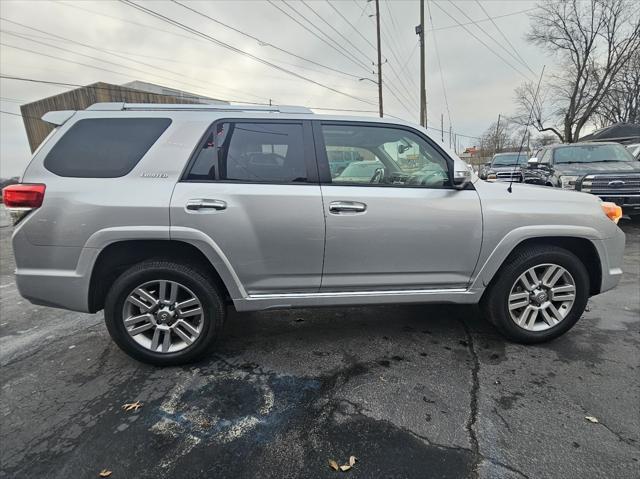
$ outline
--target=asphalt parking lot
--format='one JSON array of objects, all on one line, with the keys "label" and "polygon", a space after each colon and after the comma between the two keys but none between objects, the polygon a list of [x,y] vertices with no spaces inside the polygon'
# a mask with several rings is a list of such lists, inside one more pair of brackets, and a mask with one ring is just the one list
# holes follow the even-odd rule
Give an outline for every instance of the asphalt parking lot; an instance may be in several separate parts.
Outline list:
[{"label": "asphalt parking lot", "polygon": [[[549,344],[528,347],[507,343],[470,307],[401,306],[307,310],[231,314],[216,349],[207,360],[188,367],[159,369],[132,361],[110,341],[100,315],[87,315],[34,306],[19,297],[15,286],[9,238],[11,230],[4,216],[0,231],[0,360],[1,372],[0,477],[94,478],[103,468],[112,471],[111,478],[154,477],[296,477],[557,478],[638,478],[640,473],[640,224],[623,223],[627,238],[625,274],[618,289],[591,299],[589,309],[572,332]],[[329,458],[344,464],[352,454],[359,460],[349,472],[335,472],[328,467]],[[125,412],[123,403],[142,402],[140,410]],[[585,416],[597,417],[598,423],[589,422]]]}]

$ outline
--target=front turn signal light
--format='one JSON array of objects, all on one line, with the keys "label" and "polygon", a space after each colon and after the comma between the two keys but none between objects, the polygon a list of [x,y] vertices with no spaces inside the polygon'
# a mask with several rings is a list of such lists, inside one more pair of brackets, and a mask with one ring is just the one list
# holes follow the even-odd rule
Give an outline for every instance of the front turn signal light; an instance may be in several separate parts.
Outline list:
[{"label": "front turn signal light", "polygon": [[614,203],[610,202],[602,202],[601,205],[602,209],[606,216],[617,224],[619,220],[622,216],[622,208],[618,205]]}]

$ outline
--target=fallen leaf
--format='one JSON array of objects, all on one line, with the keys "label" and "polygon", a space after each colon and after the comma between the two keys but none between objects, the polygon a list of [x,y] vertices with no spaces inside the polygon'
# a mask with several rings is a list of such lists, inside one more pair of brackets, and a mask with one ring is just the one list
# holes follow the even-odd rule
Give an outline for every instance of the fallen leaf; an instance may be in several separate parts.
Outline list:
[{"label": "fallen leaf", "polygon": [[350,466],[354,466],[357,461],[357,459],[356,457],[352,455],[349,459],[349,464]]},{"label": "fallen leaf", "polygon": [[112,471],[105,469],[104,469],[100,471],[99,474],[100,477],[105,478],[111,476],[112,472]]},{"label": "fallen leaf", "polygon": [[351,465],[347,464],[340,466],[340,470],[343,472],[345,472],[351,469],[352,467]]},{"label": "fallen leaf", "polygon": [[143,405],[144,404],[139,401],[137,401],[133,403],[125,403],[122,407],[123,410],[127,412],[130,411],[139,411],[137,410],[143,406]]},{"label": "fallen leaf", "polygon": [[330,467],[334,470],[337,471],[339,470],[339,467],[336,461],[332,459],[331,458],[328,462]]},{"label": "fallen leaf", "polygon": [[596,417],[590,416],[585,416],[585,419],[593,423],[599,423],[599,421]]}]

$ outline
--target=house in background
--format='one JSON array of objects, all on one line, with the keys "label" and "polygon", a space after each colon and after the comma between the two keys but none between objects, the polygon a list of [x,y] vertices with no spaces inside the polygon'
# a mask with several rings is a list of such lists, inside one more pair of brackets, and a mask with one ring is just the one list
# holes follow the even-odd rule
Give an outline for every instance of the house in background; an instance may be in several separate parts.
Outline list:
[{"label": "house in background", "polygon": [[53,129],[53,126],[41,120],[42,116],[49,111],[64,110],[83,110],[95,103],[110,102],[142,103],[193,104],[229,104],[229,102],[149,83],[139,81],[135,81],[122,85],[118,85],[101,82],[95,83],[23,105],[20,107],[30,148],[32,153]]}]

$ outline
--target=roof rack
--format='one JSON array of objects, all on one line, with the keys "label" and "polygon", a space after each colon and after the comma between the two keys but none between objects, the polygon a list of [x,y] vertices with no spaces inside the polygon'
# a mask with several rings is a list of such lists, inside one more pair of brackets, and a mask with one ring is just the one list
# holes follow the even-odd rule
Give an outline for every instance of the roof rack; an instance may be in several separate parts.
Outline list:
[{"label": "roof rack", "polygon": [[252,106],[236,105],[214,104],[168,104],[124,103],[119,102],[115,103],[96,103],[86,108],[86,110],[111,111],[192,111],[246,111],[267,112],[301,114],[308,114],[313,113],[309,108],[300,106],[279,105],[277,106]]}]

